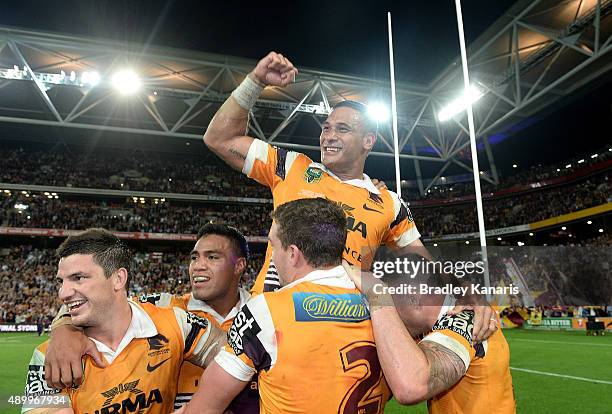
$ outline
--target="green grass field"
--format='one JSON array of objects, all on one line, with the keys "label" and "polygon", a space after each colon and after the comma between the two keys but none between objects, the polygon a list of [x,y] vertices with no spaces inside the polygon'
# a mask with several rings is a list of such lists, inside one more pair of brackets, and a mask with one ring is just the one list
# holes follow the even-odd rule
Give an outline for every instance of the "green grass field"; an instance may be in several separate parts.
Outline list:
[{"label": "green grass field", "polygon": [[[612,413],[612,333],[602,337],[588,337],[582,332],[566,332],[506,330],[505,334],[510,345],[512,374],[518,413]],[[9,395],[22,395],[28,361],[34,347],[47,337],[40,338],[34,334],[0,334],[0,398],[0,414],[19,413],[19,408],[7,405]],[[412,407],[402,407],[392,401],[388,406],[386,413],[400,413],[419,414],[428,413],[425,404]]]}]

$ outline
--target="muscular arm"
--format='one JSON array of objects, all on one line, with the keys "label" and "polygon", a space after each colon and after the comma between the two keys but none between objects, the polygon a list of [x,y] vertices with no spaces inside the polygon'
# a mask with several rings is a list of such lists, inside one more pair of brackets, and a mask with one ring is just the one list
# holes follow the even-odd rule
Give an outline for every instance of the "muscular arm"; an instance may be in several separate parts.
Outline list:
[{"label": "muscular arm", "polygon": [[[250,146],[253,141],[252,137],[246,136],[249,109],[240,105],[238,100],[232,95],[224,102],[211,121],[204,135],[204,142],[208,148],[225,161],[228,165],[237,170],[242,170]],[[294,81],[298,71],[289,60],[279,53],[271,52],[261,60],[248,76],[252,81],[262,87],[269,86],[278,86],[283,87]]]},{"label": "muscular arm", "polygon": [[240,106],[234,97],[230,96],[220,108],[211,121],[204,135],[204,142],[208,148],[222,159],[231,167],[237,170],[242,170],[249,148],[254,138],[245,135],[248,121],[248,111]]},{"label": "muscular arm", "polygon": [[219,365],[213,361],[206,369],[202,375],[198,389],[184,410],[183,414],[197,413],[200,414],[224,413],[230,403],[248,383],[248,382],[238,380],[228,373]]},{"label": "muscular arm", "polygon": [[459,357],[451,351],[437,344],[426,341],[417,345],[404,325],[394,307],[372,309],[371,313],[374,335],[380,362],[387,381],[396,399],[402,404],[415,404],[436,395],[452,386],[464,375],[465,365]]}]

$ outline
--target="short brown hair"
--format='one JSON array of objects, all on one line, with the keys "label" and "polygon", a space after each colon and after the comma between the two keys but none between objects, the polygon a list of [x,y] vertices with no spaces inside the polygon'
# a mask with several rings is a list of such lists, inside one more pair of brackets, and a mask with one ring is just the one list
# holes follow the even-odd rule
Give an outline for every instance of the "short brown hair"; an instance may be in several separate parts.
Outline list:
[{"label": "short brown hair", "polygon": [[109,278],[111,274],[121,268],[126,268],[128,275],[126,283],[126,290],[128,289],[131,277],[132,255],[126,244],[110,232],[101,228],[91,228],[80,233],[69,237],[60,245],[56,251],[57,257],[61,259],[76,254],[91,254],[95,263],[102,267],[105,277]]},{"label": "short brown hair", "polygon": [[342,208],[333,202],[322,198],[313,198],[311,199],[300,199],[286,203],[277,207],[271,214],[272,219],[277,223],[278,235],[282,246],[286,249],[291,245],[297,246],[312,267],[340,265],[345,246],[347,234],[346,225],[346,218]]}]

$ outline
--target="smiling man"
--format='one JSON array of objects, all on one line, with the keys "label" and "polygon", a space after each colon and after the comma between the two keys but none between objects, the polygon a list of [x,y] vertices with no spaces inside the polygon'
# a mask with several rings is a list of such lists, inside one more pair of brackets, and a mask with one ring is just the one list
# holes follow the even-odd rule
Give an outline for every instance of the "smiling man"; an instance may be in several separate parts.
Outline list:
[{"label": "smiling man", "polygon": [[[274,147],[267,143],[245,135],[249,113],[264,88],[269,86],[286,87],[294,81],[298,71],[289,60],[279,53],[271,52],[261,60],[215,114],[204,136],[204,143],[229,165],[271,189],[275,207],[297,199],[323,197],[340,205],[346,214],[348,235],[343,257],[353,265],[361,265],[378,247],[383,244],[393,247],[422,246],[419,232],[405,203],[393,192],[386,189],[378,190],[364,171],[365,161],[376,142],[377,124],[367,115],[368,107],[360,102],[344,101],[338,102],[322,126],[320,137],[321,163],[315,162],[303,154]],[[266,259],[253,288],[253,293],[272,291],[280,287],[277,270],[272,259],[272,246],[268,244]]]},{"label": "smiling man", "polygon": [[[198,231],[196,243],[190,253],[189,270],[191,285],[191,292],[184,295],[175,295],[166,292],[153,294],[140,297],[139,301],[166,308],[176,307],[190,312],[207,320],[224,331],[228,330],[237,313],[250,297],[249,293],[238,285],[247,266],[248,256],[248,245],[244,235],[234,227],[223,224],[207,223]],[[53,329],[53,334],[48,348],[46,364],[49,374],[47,379],[50,385],[61,388],[73,383],[80,384],[81,354],[78,349],[88,349],[87,336],[65,325]],[[197,387],[203,368],[185,359],[181,367],[175,408],[178,408],[190,400]],[[257,389],[257,382],[253,381],[232,405],[232,409],[242,413],[257,413],[259,404]]]},{"label": "smiling man", "polygon": [[337,205],[321,198],[296,200],[280,206],[272,213],[273,223],[269,236],[282,285],[281,289],[255,296],[241,309],[228,332],[228,343],[204,372],[201,385],[182,413],[222,414],[231,400],[255,374],[259,372],[260,413],[361,413],[382,414],[390,394],[378,361],[369,313],[359,293],[341,265],[346,238],[346,220],[343,210]]},{"label": "smiling man", "polygon": [[[83,329],[83,333],[92,340],[108,366],[99,368],[89,358],[84,361],[84,380],[78,388],[53,389],[46,386],[43,372],[48,341],[36,348],[30,361],[25,394],[44,406],[24,405],[22,412],[39,413],[79,413],[139,411],[145,413],[167,413],[172,409],[177,390],[177,382],[183,360],[205,367],[223,341],[223,331],[205,319],[176,307],[160,308],[148,303],[139,304],[127,298],[132,258],[127,246],[111,233],[102,229],[90,229],[82,233],[67,238],[57,250],[59,259],[57,279],[60,284],[59,297],[67,308],[73,325]],[[54,405],[57,401],[43,396],[63,395],[64,408]]]}]

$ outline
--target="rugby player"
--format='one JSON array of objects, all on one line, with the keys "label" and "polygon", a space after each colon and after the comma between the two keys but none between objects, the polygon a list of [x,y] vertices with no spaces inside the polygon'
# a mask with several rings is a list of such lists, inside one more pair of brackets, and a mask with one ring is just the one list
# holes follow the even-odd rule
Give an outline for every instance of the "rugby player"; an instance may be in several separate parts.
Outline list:
[{"label": "rugby player", "polygon": [[282,288],[272,292],[265,292],[250,299],[236,317],[228,333],[228,345],[223,348],[204,372],[200,386],[190,402],[182,410],[187,413],[222,413],[232,399],[255,374],[259,372],[260,411],[267,413],[309,412],[316,413],[382,413],[390,395],[378,361],[368,311],[359,293],[341,265],[346,238],[346,217],[341,207],[323,198],[293,200],[278,207],[272,214],[273,222],[269,236]]},{"label": "rugby player", "polygon": [[[189,271],[192,292],[181,296],[165,293],[152,294],[140,298],[140,302],[147,302],[162,307],[176,307],[190,312],[207,320],[224,331],[228,330],[237,313],[250,297],[249,293],[238,285],[247,266],[248,254],[248,245],[244,236],[235,228],[227,225],[208,223],[199,230],[196,242],[190,254]],[[81,355],[77,350],[87,347],[85,335],[69,328],[57,327],[53,332],[51,342],[54,346],[53,363],[46,363],[52,373],[58,373],[48,380],[50,386],[61,387],[80,382],[79,371]],[[200,366],[184,360],[181,370],[175,408],[178,408],[189,400],[196,389],[203,370]],[[248,386],[241,398],[231,406],[237,412],[258,412],[258,403],[257,385],[256,381]],[[58,374],[62,366],[70,368],[69,372]],[[76,378],[70,378],[71,373]]]},{"label": "rugby player", "polygon": [[56,251],[59,258],[57,279],[61,284],[58,295],[68,309],[72,325],[83,329],[83,333],[92,340],[108,365],[103,368],[97,367],[89,358],[84,361],[84,380],[78,388],[57,390],[47,387],[43,376],[47,341],[36,348],[30,361],[25,394],[31,398],[30,402],[45,402],[44,396],[61,393],[69,399],[68,407],[37,407],[33,405],[24,405],[21,412],[100,413],[124,412],[167,413],[172,409],[177,391],[177,382],[182,363],[186,360],[204,367],[224,342],[222,330],[205,319],[175,307],[163,309],[148,303],[136,303],[127,297],[132,257],[126,245],[110,232],[102,229],[89,229],[82,233],[67,238]]},{"label": "rugby player", "polygon": [[[345,268],[358,288],[364,291],[368,297],[374,334],[381,366],[395,398],[402,404],[415,404],[428,399],[428,411],[433,414],[477,414],[482,413],[509,414],[517,412],[509,366],[509,348],[501,329],[495,332],[481,343],[476,344],[473,338],[473,310],[464,310],[455,314],[448,313],[454,305],[454,298],[449,296],[418,294],[380,294],[381,287],[374,289],[375,285],[397,287],[406,279],[397,274],[388,274],[381,280],[373,278],[371,274],[354,269],[345,262]],[[426,282],[431,283],[434,276],[429,275]],[[413,278],[411,284],[417,285]],[[418,344],[416,338],[422,338]]]},{"label": "rugby player", "polygon": [[[339,204],[346,214],[348,235],[343,257],[351,264],[367,268],[369,259],[380,245],[384,244],[390,247],[422,247],[419,234],[408,207],[395,193],[386,189],[378,189],[364,172],[366,158],[376,142],[377,124],[367,114],[367,105],[353,101],[340,101],[322,124],[320,137],[321,163],[315,162],[304,154],[274,147],[267,143],[245,135],[249,113],[265,87],[284,87],[293,83],[298,71],[286,57],[276,52],[271,52],[262,59],[218,110],[204,134],[204,143],[230,166],[271,189],[275,208],[284,203],[301,198],[324,197]],[[268,243],[265,262],[252,289],[253,294],[274,290],[280,287],[279,276],[272,257],[272,245]],[[488,306],[476,307],[474,336],[479,341],[497,328],[488,322],[492,311]]]}]

